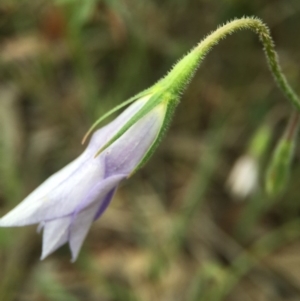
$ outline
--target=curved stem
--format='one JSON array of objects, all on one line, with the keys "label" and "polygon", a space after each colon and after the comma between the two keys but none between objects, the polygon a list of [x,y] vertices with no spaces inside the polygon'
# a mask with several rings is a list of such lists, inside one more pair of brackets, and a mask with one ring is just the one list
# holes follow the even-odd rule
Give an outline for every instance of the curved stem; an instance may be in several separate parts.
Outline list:
[{"label": "curved stem", "polygon": [[296,109],[300,112],[300,100],[287,81],[286,78],[282,72],[279,63],[277,54],[275,50],[274,45],[269,29],[262,21],[257,18],[251,17],[247,17],[231,21],[220,27],[201,41],[198,45],[181,60],[178,62],[164,80],[170,80],[175,81],[177,85],[174,92],[180,92],[185,88],[193,76],[195,71],[208,52],[221,40],[233,33],[239,30],[245,29],[249,29],[255,32],[258,36],[263,46],[270,69],[278,85],[281,90]]}]

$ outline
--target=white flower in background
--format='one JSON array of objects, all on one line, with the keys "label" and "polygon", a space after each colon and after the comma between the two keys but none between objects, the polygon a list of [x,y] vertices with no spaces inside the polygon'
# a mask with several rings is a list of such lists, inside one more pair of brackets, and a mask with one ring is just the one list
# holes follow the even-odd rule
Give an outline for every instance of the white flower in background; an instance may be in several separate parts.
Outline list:
[{"label": "white flower in background", "polygon": [[251,195],[256,190],[258,185],[259,169],[258,162],[256,158],[250,155],[244,155],[239,158],[235,163],[229,175],[227,182],[227,187],[229,191],[235,198],[239,199],[243,199]]}]

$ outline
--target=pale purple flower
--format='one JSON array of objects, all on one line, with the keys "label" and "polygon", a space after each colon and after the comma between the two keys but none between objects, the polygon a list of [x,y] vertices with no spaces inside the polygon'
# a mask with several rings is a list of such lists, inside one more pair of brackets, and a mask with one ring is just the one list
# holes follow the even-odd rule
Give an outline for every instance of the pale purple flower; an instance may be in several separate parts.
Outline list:
[{"label": "pale purple flower", "polygon": [[133,125],[119,138],[96,157],[95,155],[120,129],[147,101],[151,96],[145,96],[134,103],[112,122],[94,133],[86,150],[75,160],[58,172],[53,175],[37,188],[14,209],[0,219],[0,227],[21,226],[33,224],[39,224],[39,229],[43,229],[43,244],[41,260],[64,244],[68,242],[72,255],[72,261],[76,260],[82,244],[93,221],[100,217],[109,204],[120,182],[132,173],[148,151],[156,139],[163,123],[166,109],[164,104],[159,104]]}]

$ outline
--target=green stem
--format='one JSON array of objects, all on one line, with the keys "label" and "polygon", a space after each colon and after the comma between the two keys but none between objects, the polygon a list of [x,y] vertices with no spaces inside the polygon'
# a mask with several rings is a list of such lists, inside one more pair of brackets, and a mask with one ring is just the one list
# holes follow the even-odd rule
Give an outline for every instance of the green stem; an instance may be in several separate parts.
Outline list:
[{"label": "green stem", "polygon": [[177,63],[165,78],[160,83],[173,83],[171,89],[173,88],[173,92],[178,93],[182,92],[185,89],[192,78],[197,68],[209,51],[223,39],[229,35],[239,30],[245,29],[249,29],[255,32],[258,36],[263,46],[268,64],[278,86],[295,108],[300,112],[300,100],[296,94],[290,86],[281,70],[279,63],[277,54],[275,50],[273,40],[270,34],[269,28],[260,20],[258,18],[248,17],[231,21],[220,27],[201,41],[198,45],[181,60]]},{"label": "green stem", "polygon": [[289,122],[287,126],[284,134],[284,138],[289,141],[294,141],[299,129],[300,120],[300,116],[299,112],[295,111],[294,111],[290,117]]}]

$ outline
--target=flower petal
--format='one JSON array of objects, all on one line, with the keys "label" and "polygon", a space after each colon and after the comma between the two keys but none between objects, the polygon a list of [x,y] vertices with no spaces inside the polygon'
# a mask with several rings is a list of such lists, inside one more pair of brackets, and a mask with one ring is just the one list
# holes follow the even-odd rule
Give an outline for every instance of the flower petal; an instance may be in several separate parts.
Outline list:
[{"label": "flower petal", "polygon": [[[40,199],[34,199],[30,202],[22,203],[17,206],[0,220],[0,226],[4,227],[15,226],[20,226],[38,223],[70,215],[74,213],[79,208],[83,209],[83,206],[87,206],[96,199],[103,199],[111,190],[115,188],[126,175],[119,175],[107,178],[108,179],[101,179],[103,172],[99,170],[97,162],[99,158],[90,161],[77,171],[75,174],[49,194]],[[93,192],[98,193],[98,195],[94,195]]]},{"label": "flower petal", "polygon": [[121,174],[119,173],[129,174],[132,172],[143,157],[156,138],[163,124],[165,113],[165,106],[158,106],[142,118],[117,140],[103,152],[105,156],[105,177],[115,174]]},{"label": "flower petal", "polygon": [[70,227],[70,234],[69,243],[72,255],[72,261],[74,262],[77,257],[83,242],[92,223],[92,222],[104,212],[110,202],[117,187],[120,181],[125,178],[125,175],[119,175],[106,179],[106,182],[110,181],[112,186],[106,184],[106,194],[103,193],[104,191],[102,183],[100,183],[93,188],[91,192],[87,195],[86,199],[77,207],[75,212],[73,213],[72,220]]},{"label": "flower petal", "polygon": [[77,258],[82,245],[85,238],[89,230],[91,225],[94,220],[95,214],[99,205],[99,204],[96,203],[94,204],[88,208],[82,211],[77,215],[72,224],[70,229],[70,233],[69,244],[72,256],[72,262],[74,262]]},{"label": "flower petal", "polygon": [[101,149],[110,138],[119,131],[122,126],[143,106],[150,97],[150,95],[148,95],[144,97],[135,102],[131,105],[124,111],[114,120],[104,127],[94,132],[94,133],[88,146],[88,149],[92,150],[94,152],[93,155],[95,155],[98,150]]},{"label": "flower petal", "polygon": [[47,222],[44,225],[43,238],[43,243],[41,259],[42,260],[52,253],[68,241],[69,235],[69,227],[71,222],[71,218],[70,216],[68,217],[61,218]]},{"label": "flower petal", "polygon": [[96,214],[94,218],[94,220],[97,220],[104,212],[110,203],[115,192],[117,188],[113,189],[106,195],[106,196],[99,207]]}]

